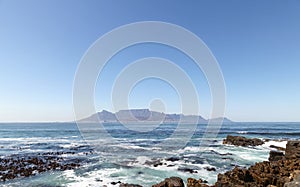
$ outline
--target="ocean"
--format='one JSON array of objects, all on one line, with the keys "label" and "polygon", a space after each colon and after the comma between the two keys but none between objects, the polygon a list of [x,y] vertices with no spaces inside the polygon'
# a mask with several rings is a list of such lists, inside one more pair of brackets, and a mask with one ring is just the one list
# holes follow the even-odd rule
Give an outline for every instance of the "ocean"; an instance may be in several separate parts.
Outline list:
[{"label": "ocean", "polygon": [[[99,132],[80,132],[76,123],[1,123],[0,128],[0,159],[17,155],[40,155],[51,152],[61,152],[61,156],[67,159],[79,158],[82,162],[79,168],[65,171],[55,170],[39,173],[34,176],[19,178],[0,182],[0,186],[99,186],[118,186],[118,182],[138,184],[145,186],[152,186],[168,177],[175,176],[181,177],[186,182],[187,178],[192,177],[197,179],[202,178],[212,184],[216,181],[218,174],[229,170],[237,166],[248,167],[256,162],[268,160],[270,145],[285,146],[287,139],[299,139],[300,131],[300,123],[233,123],[223,124],[217,136],[204,139],[206,124],[198,124],[192,135],[184,145],[178,137],[170,138],[177,128],[177,124],[163,124],[151,131],[137,131],[131,130],[120,124],[104,124],[105,133],[111,136],[107,136]],[[228,135],[237,135],[271,140],[260,146],[252,147],[240,147],[222,144],[222,140]],[[168,147],[158,146],[168,138]],[[147,124],[142,124],[138,127],[143,128],[147,129]],[[181,134],[183,138],[186,132],[183,127]],[[185,128],[189,130],[189,124]]]}]

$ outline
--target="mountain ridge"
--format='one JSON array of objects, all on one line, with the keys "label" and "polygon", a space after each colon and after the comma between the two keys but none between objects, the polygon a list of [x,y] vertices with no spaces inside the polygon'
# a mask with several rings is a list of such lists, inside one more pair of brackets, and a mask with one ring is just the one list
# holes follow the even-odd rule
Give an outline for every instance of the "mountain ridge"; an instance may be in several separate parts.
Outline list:
[{"label": "mountain ridge", "polygon": [[[175,114],[177,113],[169,114],[161,112],[153,111],[152,111],[148,109],[130,109],[128,110],[121,110],[115,113],[105,110],[103,110],[83,119],[79,120],[79,122],[93,123],[102,122],[106,123],[121,122],[149,122],[174,123],[178,122],[185,123],[206,123],[210,120],[204,118],[200,115],[193,115]],[[216,122],[230,123],[234,122],[225,117],[217,117],[219,118],[210,119],[211,122]]]}]

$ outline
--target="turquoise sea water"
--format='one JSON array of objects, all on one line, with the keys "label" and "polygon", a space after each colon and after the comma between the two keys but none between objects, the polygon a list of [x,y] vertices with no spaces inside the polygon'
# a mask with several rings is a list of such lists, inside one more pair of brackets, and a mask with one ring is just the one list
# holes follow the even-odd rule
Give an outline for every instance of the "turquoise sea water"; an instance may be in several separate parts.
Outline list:
[{"label": "turquoise sea water", "polygon": [[[25,178],[20,178],[4,182],[0,182],[0,186],[101,186],[105,185],[110,186],[118,186],[110,183],[120,181],[126,183],[134,183],[149,186],[163,180],[164,178],[172,176],[179,176],[185,180],[190,177],[206,179],[210,184],[216,182],[217,174],[232,169],[235,165],[248,167],[256,162],[267,160],[270,149],[269,145],[285,146],[286,139],[298,139],[300,136],[300,123],[240,123],[224,124],[215,138],[206,138],[204,142],[203,135],[206,128],[206,124],[199,124],[193,133],[193,135],[186,144],[181,145],[180,136],[172,138],[177,126],[176,124],[163,124],[151,131],[135,131],[127,128],[120,124],[104,124],[105,131],[87,131],[81,134],[76,123],[3,123],[0,126],[0,158],[15,155],[35,155],[47,152],[74,152],[77,154],[71,154],[65,153],[61,155],[67,159],[79,157],[83,159],[81,167],[77,169],[64,171],[52,171],[38,174],[34,176]],[[242,135],[248,137],[253,137],[272,140],[261,146],[247,148],[223,145],[221,140],[229,134],[234,135]],[[190,126],[186,124],[186,128],[181,129],[180,135],[184,137]],[[169,139],[168,147],[158,146],[167,139]],[[162,164],[155,167],[151,163],[159,160]],[[196,171],[197,173],[183,172],[187,168]],[[140,124],[138,128],[147,129],[147,124]],[[207,167],[217,169],[214,171],[206,171]],[[171,157],[177,157],[176,161],[167,160]],[[85,152],[92,152],[93,154],[86,155]]]}]

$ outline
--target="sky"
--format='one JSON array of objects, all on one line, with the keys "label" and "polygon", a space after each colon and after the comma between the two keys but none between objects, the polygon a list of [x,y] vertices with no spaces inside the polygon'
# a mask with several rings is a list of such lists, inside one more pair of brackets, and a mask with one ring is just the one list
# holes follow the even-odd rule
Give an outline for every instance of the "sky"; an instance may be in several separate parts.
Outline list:
[{"label": "sky", "polygon": [[[0,0],[0,122],[72,121],[74,117],[72,96],[74,78],[81,59],[90,46],[99,38],[113,29],[123,25],[141,21],[163,21],[181,26],[192,32],[202,39],[215,57],[222,71],[226,87],[226,107],[225,116],[235,121],[300,121],[300,6],[300,2],[296,0],[282,1],[277,0],[229,1],[176,1],[171,0],[161,1],[157,0],[149,1],[140,0],[112,1],[47,0],[41,1],[35,0]],[[167,46],[146,43],[130,47],[120,52],[111,59],[99,75],[95,89],[95,108],[100,111],[104,109],[111,111],[116,110],[112,107],[111,96],[112,86],[119,73],[129,64],[138,59],[153,56],[165,58],[173,62],[185,71],[194,83],[198,94],[200,106],[200,112],[203,117],[209,118],[211,111],[211,97],[209,87],[204,75],[187,56],[177,50]],[[159,79],[147,79],[136,84],[128,96],[130,108],[149,108],[153,100],[160,98],[164,104],[165,111],[169,113],[180,113],[181,103],[175,88]]]}]

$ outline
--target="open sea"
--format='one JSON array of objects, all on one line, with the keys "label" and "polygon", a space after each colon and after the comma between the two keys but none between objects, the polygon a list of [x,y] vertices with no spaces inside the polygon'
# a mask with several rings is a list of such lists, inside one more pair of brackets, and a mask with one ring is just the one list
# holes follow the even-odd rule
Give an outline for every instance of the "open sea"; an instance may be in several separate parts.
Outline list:
[{"label": "open sea", "polygon": [[[243,166],[247,167],[257,162],[268,160],[270,145],[285,147],[286,139],[300,139],[300,123],[230,123],[223,125],[216,137],[204,138],[206,124],[199,124],[196,128],[188,142],[182,143],[178,137],[170,138],[177,128],[177,124],[164,124],[148,132],[137,131],[131,130],[120,124],[104,124],[105,132],[90,131],[80,132],[76,123],[1,123],[0,128],[0,158],[17,155],[35,155],[52,152],[63,152],[61,156],[67,159],[80,158],[82,166],[76,169],[63,171],[55,170],[37,174],[30,177],[18,178],[0,183],[0,186],[78,186],[117,186],[112,182],[118,182],[138,184],[145,186],[150,186],[164,180],[166,177],[175,176],[181,177],[185,183],[187,178],[192,177],[197,179],[202,178],[212,184],[216,181],[218,174],[229,170],[236,166]],[[239,147],[222,144],[222,140],[229,134],[264,139],[272,139],[261,146],[253,147]],[[158,146],[168,138],[168,147]],[[184,127],[180,133],[184,137],[186,133]],[[140,128],[147,128],[147,124],[140,124]],[[185,125],[187,131],[190,125]],[[195,173],[187,172],[191,170]]]}]

